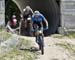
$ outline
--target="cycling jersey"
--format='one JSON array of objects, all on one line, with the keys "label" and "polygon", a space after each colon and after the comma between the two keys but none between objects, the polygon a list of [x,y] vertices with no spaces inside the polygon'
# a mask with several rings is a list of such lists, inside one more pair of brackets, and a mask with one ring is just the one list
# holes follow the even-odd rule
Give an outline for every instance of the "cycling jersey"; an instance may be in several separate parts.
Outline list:
[{"label": "cycling jersey", "polygon": [[38,22],[42,22],[44,20],[44,16],[41,14],[40,13],[36,19],[35,15],[32,15],[32,20],[34,23],[34,21]]},{"label": "cycling jersey", "polygon": [[40,13],[36,19],[35,15],[32,15],[32,19],[33,25],[36,24],[39,26],[39,30],[42,26],[43,27],[44,16],[41,14]]}]

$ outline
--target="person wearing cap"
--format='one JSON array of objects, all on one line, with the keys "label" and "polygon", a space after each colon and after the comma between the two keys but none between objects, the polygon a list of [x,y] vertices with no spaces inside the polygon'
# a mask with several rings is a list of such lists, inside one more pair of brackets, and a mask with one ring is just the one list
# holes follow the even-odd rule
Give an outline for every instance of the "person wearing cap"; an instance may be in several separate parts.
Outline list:
[{"label": "person wearing cap", "polygon": [[12,16],[11,20],[9,20],[6,26],[8,32],[9,31],[11,32],[14,33],[14,31],[19,29],[19,25],[17,19],[16,20],[16,15],[12,15]]}]

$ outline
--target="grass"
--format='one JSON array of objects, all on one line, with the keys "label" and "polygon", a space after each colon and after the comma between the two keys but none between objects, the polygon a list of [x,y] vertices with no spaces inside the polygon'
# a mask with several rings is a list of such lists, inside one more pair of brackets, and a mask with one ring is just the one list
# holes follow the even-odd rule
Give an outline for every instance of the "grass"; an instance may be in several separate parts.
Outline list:
[{"label": "grass", "polygon": [[13,49],[10,53],[6,54],[2,54],[4,55],[0,56],[0,60],[35,60],[36,56],[37,55],[33,52],[27,51],[28,50],[23,50]]},{"label": "grass", "polygon": [[60,39],[64,37],[63,35],[59,34],[55,34],[51,36],[51,37],[55,38],[59,38]]},{"label": "grass", "polygon": [[29,40],[24,38],[19,38],[20,42],[21,45],[26,46],[26,47],[31,46],[32,42],[32,41]]},{"label": "grass", "polygon": [[0,29],[0,33],[3,29],[4,30],[1,26]]},{"label": "grass", "polygon": [[65,37],[71,38],[74,39],[75,37],[75,32],[73,31],[69,31],[67,35],[55,34],[51,36],[54,38],[56,38],[61,39]]},{"label": "grass", "polygon": [[2,31],[0,28],[0,40],[3,41],[7,40],[10,36],[11,38],[11,34],[2,29]]},{"label": "grass", "polygon": [[71,38],[75,38],[75,32],[74,31],[70,31],[69,33],[68,31],[68,37]]},{"label": "grass", "polygon": [[22,45],[22,48],[26,47],[26,48],[31,46],[32,44],[33,43],[29,40],[24,38],[19,37],[19,41],[20,41],[18,46],[15,47],[17,48],[12,48],[11,46],[12,49],[9,53],[5,52],[0,55],[0,60],[35,60],[37,57],[37,52],[32,51],[24,49],[25,50],[21,50],[19,49]]},{"label": "grass", "polygon": [[68,50],[69,52],[73,54],[74,52],[75,54],[75,45],[69,43],[65,43],[61,42],[63,43],[56,43],[56,45]]}]

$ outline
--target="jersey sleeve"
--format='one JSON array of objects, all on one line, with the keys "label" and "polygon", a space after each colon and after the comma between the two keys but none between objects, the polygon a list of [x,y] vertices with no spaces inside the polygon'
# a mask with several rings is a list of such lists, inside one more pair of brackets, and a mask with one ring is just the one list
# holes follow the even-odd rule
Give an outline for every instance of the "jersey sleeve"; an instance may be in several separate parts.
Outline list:
[{"label": "jersey sleeve", "polygon": [[43,14],[41,14],[41,17],[44,22],[44,18],[45,18]]}]

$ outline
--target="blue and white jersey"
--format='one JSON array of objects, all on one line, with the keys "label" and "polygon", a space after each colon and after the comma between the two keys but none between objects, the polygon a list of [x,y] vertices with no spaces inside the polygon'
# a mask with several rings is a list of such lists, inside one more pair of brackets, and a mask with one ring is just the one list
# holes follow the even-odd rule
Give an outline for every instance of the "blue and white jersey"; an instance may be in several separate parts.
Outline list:
[{"label": "blue and white jersey", "polygon": [[38,22],[42,22],[43,21],[45,17],[41,14],[39,14],[37,19],[36,17],[35,19],[35,15],[32,15],[32,20],[34,23],[34,21]]},{"label": "blue and white jersey", "polygon": [[43,28],[43,22],[45,17],[41,14],[38,14],[38,17],[36,19],[34,14],[33,16],[32,14],[32,18],[33,26],[35,25],[33,24],[37,24],[39,26],[39,30],[42,26]]}]

